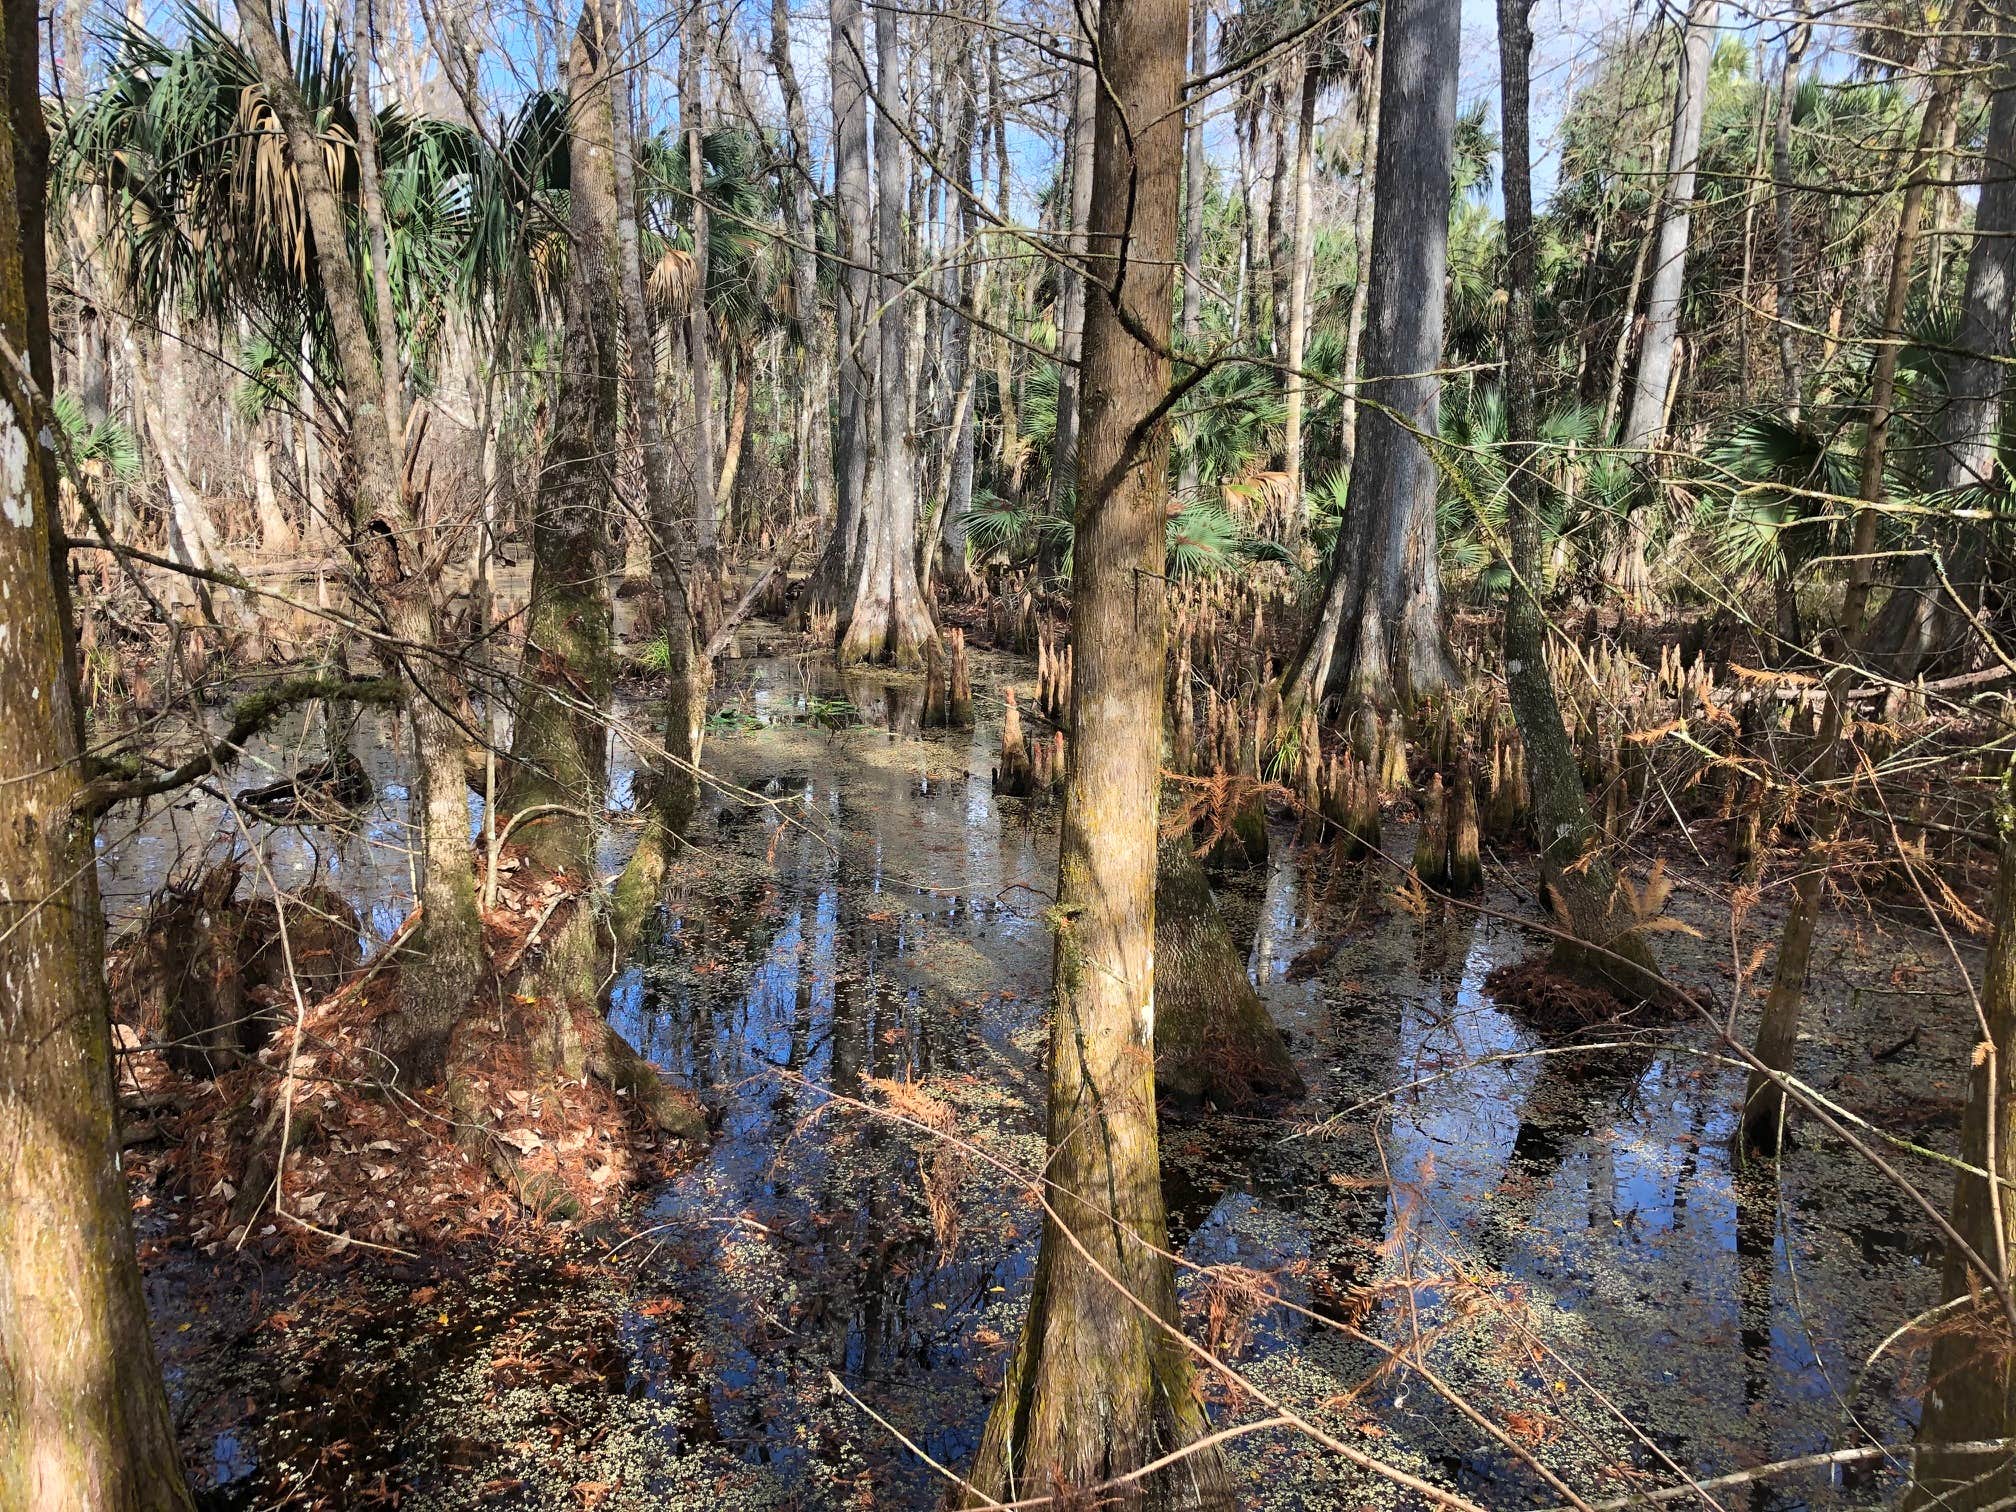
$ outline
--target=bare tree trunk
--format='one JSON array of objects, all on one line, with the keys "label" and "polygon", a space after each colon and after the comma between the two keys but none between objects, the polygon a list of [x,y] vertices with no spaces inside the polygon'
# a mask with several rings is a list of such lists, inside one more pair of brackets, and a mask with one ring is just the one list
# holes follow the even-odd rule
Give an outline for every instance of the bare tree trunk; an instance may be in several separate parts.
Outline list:
[{"label": "bare tree trunk", "polygon": [[[1058,329],[1059,372],[1055,434],[1051,473],[1051,501],[1053,512],[1065,515],[1075,483],[1082,389],[1080,367],[1086,304],[1084,265],[1092,188],[1095,121],[1099,74],[1089,61],[1074,67],[1075,89],[1070,132],[1070,194],[1065,266],[1061,270],[1061,306]],[[1090,38],[1078,38],[1074,51],[1090,54]],[[1096,6],[1081,13],[1096,18]]]},{"label": "bare tree trunk", "polygon": [[269,421],[262,417],[254,422],[257,433],[252,439],[251,458],[261,549],[271,555],[281,556],[293,553],[298,543],[298,537],[279,500],[274,482],[272,462],[275,448]]},{"label": "bare tree trunk", "polygon": [[[1182,51],[1166,44],[1183,30],[1184,0],[1104,0],[1099,25],[1103,85],[1098,97],[1084,382],[1087,424],[1082,438],[1073,573],[1074,743],[1062,819],[1050,1063],[1048,1191],[1050,1196],[1028,1317],[977,1457],[971,1484],[996,1499],[1089,1489],[1196,1441],[1207,1426],[1181,1342],[1160,1177],[1153,1067],[1156,861],[1165,645],[1164,558],[1169,430],[1166,417],[1139,437],[1134,432],[1166,394],[1182,149]],[[1210,1448],[1118,1490],[1124,1505],[1229,1509],[1235,1502],[1220,1456]],[[1110,297],[1116,287],[1145,343],[1123,326]]]},{"label": "bare tree trunk", "polygon": [[[1958,1312],[1941,1320],[1933,1341],[1918,1439],[1926,1446],[2016,1437],[2016,1359],[2007,1307],[2012,1252],[2016,1252],[2016,795],[2006,778],[1994,827],[2001,837],[2002,851],[1992,906],[1993,932],[1979,997],[1980,1022],[1969,1097],[1962,1123],[1960,1158],[1995,1181],[1965,1173],[1957,1176],[1951,1212],[1952,1224],[1972,1253],[1997,1271],[1984,1276],[1958,1247],[1949,1243],[1943,1278],[1944,1297]],[[2016,1495],[2016,1455],[2007,1450],[1997,1455],[1920,1453],[1905,1504],[1909,1509],[1936,1507],[1949,1512],[1984,1512]]]},{"label": "bare tree trunk", "polygon": [[389,243],[379,167],[379,148],[376,113],[371,96],[370,82],[375,51],[369,14],[370,0],[351,0],[351,53],[361,202],[365,218],[376,319],[385,419],[396,443],[403,445],[404,425],[398,331],[389,273]]},{"label": "bare tree trunk", "polygon": [[[712,669],[700,640],[688,577],[680,570],[680,525],[658,391],[654,345],[645,301],[641,238],[638,223],[633,113],[628,84],[612,103],[614,212],[617,264],[633,408],[642,438],[647,520],[651,536],[651,579],[661,605],[668,650],[668,694],[662,727],[666,759],[660,764],[650,821],[615,888],[615,930],[619,944],[634,932],[647,908],[656,902],[664,868],[689,827],[698,799],[697,773]],[[617,0],[600,0],[605,37],[612,48],[621,35]]]},{"label": "bare tree trunk", "polygon": [[[1289,237],[1289,201],[1293,160],[1289,146],[1286,80],[1277,77],[1269,81],[1266,94],[1269,104],[1270,165],[1266,230],[1270,289],[1269,326],[1270,353],[1277,361],[1284,360],[1289,310],[1292,254]],[[1293,60],[1284,70],[1299,73],[1299,60]]]},{"label": "bare tree trunk", "polygon": [[[2005,30],[1997,39],[1997,71],[1983,158],[1983,177],[1954,352],[1947,364],[1945,406],[1938,418],[1934,486],[1941,494],[1991,486],[1997,477],[1996,455],[2016,299],[2016,82],[2010,54],[2016,47]],[[1989,541],[1986,521],[1927,521],[1931,538],[1918,544],[1937,557],[1913,556],[1869,631],[1871,658],[1888,677],[1907,682],[1974,640],[1972,615],[1979,612],[1985,591]]]},{"label": "bare tree trunk", "polygon": [[832,340],[820,308],[816,249],[817,235],[810,130],[791,52],[788,0],[772,0],[770,54],[784,100],[789,140],[790,191],[784,198],[787,230],[792,238],[791,275],[802,356],[800,368],[800,403],[808,418],[809,479],[815,512],[822,524],[837,524],[836,478],[829,387],[832,376]]},{"label": "bare tree trunk", "polygon": [[900,69],[899,14],[885,9],[876,11],[877,91],[884,118],[876,133],[877,260],[880,277],[878,400],[880,453],[879,486],[867,512],[848,621],[838,649],[842,661],[887,660],[899,666],[920,666],[940,655],[937,630],[923,598],[916,570],[917,517],[915,447],[910,408],[909,296],[906,292],[902,137],[890,116],[899,106],[896,90]]},{"label": "bare tree trunk", "polygon": [[[1664,197],[1632,398],[1624,429],[1624,446],[1636,449],[1656,449],[1663,434],[1668,392],[1674,366],[1680,307],[1689,243],[1701,129],[1707,101],[1709,64],[1718,8],[1717,0],[1693,0],[1683,34],[1681,68],[1675,94]],[[1611,561],[1610,582],[1628,603],[1650,604],[1651,590],[1646,554],[1655,513],[1649,504],[1630,511]]]},{"label": "bare tree trunk", "polygon": [[1294,169],[1294,211],[1292,252],[1289,261],[1289,315],[1285,362],[1287,369],[1284,432],[1284,460],[1292,518],[1299,527],[1303,517],[1303,427],[1306,385],[1301,371],[1308,332],[1313,228],[1313,156],[1316,105],[1322,75],[1306,55],[1302,65]]},{"label": "bare tree trunk", "polygon": [[1822,795],[1810,842],[1801,856],[1754,1048],[1763,1068],[1751,1071],[1744,1102],[1742,1138],[1748,1147],[1770,1157],[1779,1151],[1785,1116],[1784,1090],[1773,1073],[1789,1073],[1793,1066],[1805,984],[1831,850],[1843,818],[1838,796],[1828,789],[1838,769],[1847,693],[1864,640],[1866,612],[1874,581],[1873,567],[1888,441],[1914,261],[1921,236],[1924,203],[1945,123],[1956,107],[1959,65],[1970,40],[1965,26],[1973,8],[1961,5],[1953,9],[1942,35],[1932,94],[1924,110],[1912,165],[1899,208],[1881,329],[1874,360],[1847,586],[1839,623],[1840,658],[1826,681],[1826,694],[1808,780]]},{"label": "bare tree trunk", "polygon": [[1753,280],[1756,258],[1756,226],[1758,202],[1763,187],[1770,91],[1764,83],[1766,55],[1762,41],[1757,44],[1756,61],[1759,92],[1750,180],[1745,192],[1741,239],[1742,255],[1738,305],[1738,393],[1741,404],[1747,407],[1751,401],[1752,379]]},{"label": "bare tree trunk", "polygon": [[[1637,310],[1652,252],[1657,242],[1656,228],[1649,228],[1640,238],[1621,311],[1617,340],[1613,350],[1604,410],[1598,435],[1604,444],[1608,444],[1615,431],[1637,320]],[[1655,190],[1652,205],[1655,216],[1660,200],[1659,193]]]},{"label": "bare tree trunk", "polygon": [[869,317],[874,296],[870,271],[872,244],[865,33],[861,0],[829,0],[835,188],[840,263],[836,283],[836,340],[837,360],[836,507],[834,529],[807,593],[808,611],[834,613],[841,622],[851,602],[861,522],[870,489],[870,397],[873,380],[874,345]]},{"label": "bare tree trunk", "polygon": [[1361,420],[1359,449],[1351,472],[1350,497],[1356,501],[1334,548],[1324,606],[1284,686],[1292,702],[1325,697],[1349,707],[1407,707],[1448,687],[1451,675],[1441,624],[1435,506],[1439,475],[1424,440],[1438,430],[1448,223],[1460,47],[1460,0],[1426,0],[1388,16],[1382,50],[1381,142],[1370,272],[1371,338],[1364,368],[1375,406]]},{"label": "bare tree trunk", "polygon": [[1772,147],[1772,201],[1776,235],[1776,300],[1777,338],[1783,385],[1783,405],[1788,419],[1797,424],[1801,411],[1803,383],[1800,371],[1792,313],[1795,300],[1795,269],[1791,213],[1792,175],[1791,137],[1793,109],[1798,89],[1800,64],[1811,33],[1801,5],[1801,21],[1789,31],[1785,42]]},{"label": "bare tree trunk", "polygon": [[54,390],[45,281],[43,199],[48,147],[37,75],[37,10],[22,0],[7,0],[0,13],[9,66],[0,147],[0,331],[11,352],[25,354],[41,403],[11,364],[0,364],[0,450],[22,463],[0,471],[0,576],[9,633],[0,639],[0,768],[8,819],[0,828],[0,1116],[0,1445],[0,1505],[47,1512],[188,1512],[191,1507],[150,1338],[119,1151],[102,920],[90,828],[74,812],[85,769],[76,652],[59,547],[55,458],[36,439],[54,422],[45,405]]},{"label": "bare tree trunk", "polygon": [[748,346],[738,344],[733,353],[734,364],[729,384],[729,394],[719,483],[716,496],[718,510],[722,516],[733,519],[733,507],[746,443],[752,400],[754,353]]},{"label": "bare tree trunk", "polygon": [[[975,469],[977,364],[972,321],[964,314],[948,312],[945,342],[947,381],[952,393],[950,461],[932,529],[927,529],[918,571],[926,598],[930,597],[932,572],[941,556],[945,573],[961,593],[969,585],[966,555],[966,517],[971,505]],[[972,160],[978,123],[978,80],[970,52],[961,70],[963,95],[951,149],[957,196],[961,246],[952,296],[962,312],[984,306],[988,277],[987,264],[979,259],[979,222],[973,205],[974,183]]]},{"label": "bare tree trunk", "polygon": [[[1200,337],[1203,288],[1204,200],[1207,163],[1203,138],[1206,98],[1200,96],[1191,100],[1186,113],[1183,265],[1180,332],[1185,349],[1194,352]],[[1200,78],[1208,66],[1210,10],[1208,0],[1190,0],[1190,74]],[[1193,503],[1200,489],[1194,446],[1184,448],[1178,503]]]},{"label": "bare tree trunk", "polygon": [[1616,877],[1588,807],[1575,754],[1563,722],[1546,654],[1548,633],[1540,598],[1544,577],[1541,549],[1543,491],[1536,397],[1538,359],[1534,325],[1536,252],[1531,193],[1529,0],[1498,0],[1502,98],[1503,185],[1508,261],[1505,355],[1511,570],[1503,633],[1508,694],[1524,745],[1542,882],[1558,901],[1577,940],[1556,945],[1556,964],[1636,998],[1657,991],[1658,969],[1644,937],[1631,931],[1632,915],[1619,907]]},{"label": "bare tree trunk", "polygon": [[1358,190],[1354,210],[1353,243],[1359,264],[1347,324],[1342,372],[1347,383],[1339,406],[1339,468],[1348,479],[1355,461],[1360,412],[1358,382],[1369,299],[1369,268],[1375,209],[1380,115],[1380,85],[1386,36],[1383,28],[1376,39],[1372,76],[1361,98],[1361,141]]},{"label": "bare tree trunk", "polygon": [[[246,42],[282,126],[315,246],[322,296],[351,411],[350,445],[357,465],[353,507],[356,544],[394,635],[406,646],[439,646],[440,611],[430,584],[409,574],[409,567],[428,551],[428,541],[403,492],[399,448],[383,405],[382,358],[369,334],[356,270],[349,260],[342,211],[321,149],[273,21],[263,3],[238,11]],[[449,1031],[487,967],[469,857],[463,732],[449,711],[459,703],[441,670],[409,652],[394,653],[411,691],[408,706],[420,759],[423,929],[416,959],[401,975],[400,1011],[389,1025],[389,1052],[407,1075],[424,1084],[442,1071]]]},{"label": "bare tree trunk", "polygon": [[694,295],[687,311],[685,335],[692,393],[694,536],[697,564],[694,609],[702,632],[710,631],[716,611],[721,571],[713,436],[711,346],[705,296],[710,269],[709,224],[704,196],[703,111],[700,81],[700,65],[706,30],[705,8],[696,5],[686,18],[680,42],[680,125],[685,147],[694,262]]}]

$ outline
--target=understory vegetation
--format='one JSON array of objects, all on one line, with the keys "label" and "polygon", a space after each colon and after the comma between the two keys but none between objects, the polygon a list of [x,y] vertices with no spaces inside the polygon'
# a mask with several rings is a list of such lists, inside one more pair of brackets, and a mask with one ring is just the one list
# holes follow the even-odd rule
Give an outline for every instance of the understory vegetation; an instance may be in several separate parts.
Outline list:
[{"label": "understory vegetation", "polygon": [[2009,480],[2016,439],[2016,17],[1988,3],[1541,8],[1525,0],[1150,0],[538,6],[0,3],[0,1509],[952,1507],[2010,1507],[2016,1499],[2016,600]]}]

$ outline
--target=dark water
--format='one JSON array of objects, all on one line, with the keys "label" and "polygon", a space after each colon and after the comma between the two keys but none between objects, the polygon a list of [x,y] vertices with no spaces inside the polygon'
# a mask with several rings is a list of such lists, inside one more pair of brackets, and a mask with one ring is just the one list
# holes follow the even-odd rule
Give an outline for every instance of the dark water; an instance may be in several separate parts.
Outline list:
[{"label": "dark water", "polygon": [[[194,1313],[189,1262],[164,1263],[151,1283],[186,1438],[207,1443],[212,1505],[466,1507],[932,1507],[946,1482],[866,1414],[871,1408],[942,1465],[969,1459],[1018,1323],[1035,1252],[1036,1210],[1001,1172],[973,1158],[941,1167],[935,1142],[846,1105],[926,1097],[969,1142],[1021,1172],[1038,1168],[1053,815],[989,792],[999,704],[983,694],[977,731],[917,733],[914,690],[777,660],[731,664],[708,763],[733,790],[710,793],[697,857],[675,877],[662,933],[615,985],[613,1017],[629,1038],[720,1108],[721,1133],[695,1166],[562,1254],[525,1258],[510,1239],[442,1275],[366,1267],[339,1279],[240,1270]],[[1878,1342],[1937,1295],[1926,1224],[1836,1147],[1809,1140],[1774,1186],[1732,1172],[1728,1146],[1741,1079],[1695,1029],[1559,1056],[1489,1000],[1484,977],[1531,947],[1513,926],[1459,914],[1414,917],[1367,871],[1333,876],[1282,834],[1268,868],[1227,882],[1224,907],[1313,1087],[1307,1103],[1272,1118],[1171,1117],[1163,1130],[1172,1236],[1195,1265],[1247,1267],[1287,1303],[1213,1333],[1251,1382],[1365,1451],[1493,1507],[1533,1504],[1532,1474],[1416,1376],[1333,1323],[1422,1356],[1444,1381],[1590,1497],[1630,1490],[1629,1467],[1702,1476],[1821,1449],[1909,1438],[1916,1389],[1894,1355],[1861,1369]],[[1822,940],[1807,1075],[1845,1097],[1917,1085],[1948,1060],[1939,1030],[1915,1064],[1871,1066],[1861,1048],[1927,1008],[1921,1000],[1847,988],[1872,976],[1854,938]],[[410,906],[390,724],[365,749],[381,798],[345,845],[308,832],[268,835],[273,873],[291,887],[313,866],[357,892],[372,932],[385,935]],[[1303,1438],[1239,1439],[1230,1452],[1250,1506],[1313,1507],[1411,1500]],[[108,847],[108,890],[142,892],[203,820],[191,811]],[[1895,1476],[1858,1484],[1822,1474],[1722,1499],[1759,1506],[1888,1499]],[[1326,968],[1298,981],[1298,953],[1343,939]],[[1215,1285],[1191,1275],[1184,1290],[1205,1330]],[[1265,1409],[1214,1387],[1221,1420]]]}]

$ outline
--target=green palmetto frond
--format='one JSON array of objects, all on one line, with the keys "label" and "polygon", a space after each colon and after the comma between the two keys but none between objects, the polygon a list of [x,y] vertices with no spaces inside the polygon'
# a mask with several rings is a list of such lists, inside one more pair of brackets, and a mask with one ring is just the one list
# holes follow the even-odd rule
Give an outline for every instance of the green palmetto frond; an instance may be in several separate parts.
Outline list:
[{"label": "green palmetto frond", "polygon": [[1735,575],[1788,575],[1802,563],[1827,549],[1839,509],[1827,499],[1845,497],[1855,487],[1855,458],[1848,449],[1809,426],[1776,414],[1760,413],[1746,417],[1708,450],[1705,459],[1710,474],[1695,508],[1694,525],[1721,568]]},{"label": "green palmetto frond", "polygon": [[[59,193],[96,196],[105,216],[107,258],[129,294],[153,308],[175,303],[222,325],[248,309],[267,319],[319,325],[322,315],[313,239],[281,127],[253,62],[238,41],[194,4],[175,13],[176,42],[122,21],[109,36],[114,55],[104,86],[59,123],[53,153]],[[552,192],[551,154],[517,135],[499,158],[461,124],[414,117],[394,105],[376,115],[388,238],[387,261],[397,311],[409,337],[424,342],[451,301],[477,301],[510,260],[510,248],[535,261],[540,251],[519,228],[545,222],[530,215],[529,197]],[[300,94],[321,139],[330,175],[351,216],[349,253],[361,270],[364,263],[351,61],[339,41],[325,47],[318,27],[282,32]]]},{"label": "green palmetto frond", "polygon": [[126,424],[109,416],[94,422],[88,420],[82,399],[71,391],[63,390],[55,395],[52,408],[73,457],[80,464],[99,463],[115,480],[126,481],[137,475],[141,462],[137,438]]}]

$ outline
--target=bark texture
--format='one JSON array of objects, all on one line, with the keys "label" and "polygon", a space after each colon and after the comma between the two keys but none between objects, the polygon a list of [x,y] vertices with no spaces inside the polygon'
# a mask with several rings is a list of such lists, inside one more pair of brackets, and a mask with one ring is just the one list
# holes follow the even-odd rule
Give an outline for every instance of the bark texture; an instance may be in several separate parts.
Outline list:
[{"label": "bark texture", "polygon": [[875,27],[878,64],[878,100],[886,118],[876,134],[877,219],[877,264],[881,271],[877,335],[880,357],[878,384],[880,461],[877,486],[864,519],[849,614],[838,648],[841,661],[886,661],[901,667],[921,666],[939,657],[938,632],[924,600],[916,566],[917,516],[915,436],[912,429],[909,310],[914,296],[908,295],[903,220],[903,149],[901,133],[887,114],[897,109],[896,82],[901,72],[900,14],[885,9],[876,11]]},{"label": "bark texture", "polygon": [[[1947,494],[1996,485],[1996,443],[2002,420],[2006,364],[2012,350],[2012,319],[2016,319],[2016,44],[2005,29],[1996,41],[1997,70],[1983,159],[1983,177],[1955,348],[1946,368],[1947,401],[1938,421],[1934,485]],[[1906,682],[1971,647],[1975,633],[1970,615],[1979,611],[1985,591],[1989,538],[1985,521],[1935,523],[1913,557],[1870,630],[1871,661],[1887,676]]]},{"label": "bark texture", "polygon": [[[1665,430],[1667,401],[1675,363],[1681,297],[1686,267],[1702,124],[1707,102],[1709,65],[1718,8],[1716,0],[1693,0],[1685,25],[1668,148],[1667,174],[1631,400],[1622,438],[1626,448],[1656,449]],[[1609,566],[1612,585],[1630,601],[1649,601],[1650,588],[1646,555],[1654,508],[1647,503],[1630,511]]]},{"label": "bark texture", "polygon": [[806,596],[810,612],[838,614],[852,585],[860,522],[870,483],[869,403],[874,369],[873,337],[869,319],[873,298],[866,44],[861,0],[830,0],[830,65],[834,130],[834,183],[839,259],[836,275],[835,323],[837,364],[836,378],[835,475],[836,503],[833,531]]},{"label": "bark texture", "polygon": [[[2007,1438],[2016,1435],[2016,1357],[2007,1310],[1991,1288],[2009,1286],[2009,1256],[2016,1251],[2016,1072],[2016,795],[2006,779],[1996,817],[2003,848],[1992,905],[1994,934],[1981,985],[1980,1061],[1974,1068],[1961,1133],[1960,1158],[2002,1182],[1999,1201],[1984,1178],[1963,1174],[1957,1178],[1951,1213],[1953,1226],[1976,1255],[2001,1268],[2000,1276],[1985,1276],[1950,1243],[1943,1276],[1945,1298],[1956,1307],[1934,1338],[1918,1439],[1932,1445]],[[1972,1512],[2004,1504],[2016,1491],[2016,1453],[1996,1455],[1920,1454],[1906,1505]]]},{"label": "bark texture", "polygon": [[1438,433],[1449,211],[1460,47],[1460,0],[1425,0],[1387,15],[1381,44],[1380,149],[1370,262],[1368,327],[1356,455],[1350,473],[1350,506],[1334,549],[1323,607],[1284,689],[1292,703],[1325,697],[1347,707],[1408,707],[1447,688],[1452,676],[1443,637],[1435,510],[1438,474],[1426,442]]},{"label": "bark texture", "polygon": [[[39,410],[21,373],[0,364],[0,583],[7,607],[0,632],[0,782],[7,795],[0,830],[0,1506],[48,1512],[186,1512],[191,1507],[148,1331],[119,1151],[101,915],[90,828],[74,809],[84,775],[70,610],[61,574],[54,457],[35,439],[53,419]],[[0,337],[26,359],[41,394],[51,393],[42,209],[47,146],[36,77],[36,10],[8,0],[0,12],[9,65],[0,151]]]},{"label": "bark texture", "polygon": [[395,654],[411,692],[408,705],[418,756],[423,925],[410,969],[402,973],[401,1011],[390,1024],[386,1049],[404,1074],[423,1083],[437,1078],[444,1065],[448,1033],[484,973],[485,958],[469,856],[463,731],[448,711],[460,702],[445,672],[409,648],[440,646],[442,617],[436,586],[409,571],[428,552],[428,538],[403,489],[400,442],[385,406],[383,369],[392,359],[378,350],[365,315],[359,273],[349,256],[342,209],[329,168],[271,15],[261,2],[238,11],[245,40],[284,132],[288,159],[296,177],[314,248],[320,292],[351,412],[349,440],[357,478],[352,507],[353,542],[391,632],[406,649]]},{"label": "bark texture", "polygon": [[[1153,1061],[1155,876],[1165,643],[1164,536],[1169,423],[1150,417],[1166,394],[1183,124],[1180,110],[1185,0],[1105,0],[1098,25],[1104,87],[1097,103],[1072,612],[1074,740],[1062,819],[1049,1094],[1049,1202],[1028,1318],[979,1451],[972,1484],[1001,1500],[1098,1486],[1197,1439],[1206,1429],[1189,1356],[1169,1330],[1179,1326],[1160,1178]],[[1234,1503],[1221,1459],[1209,1449],[1107,1493],[1107,1505],[1229,1508]]]},{"label": "bark texture", "polygon": [[1572,938],[1556,945],[1555,962],[1578,976],[1592,977],[1631,998],[1655,993],[1660,978],[1649,946],[1619,902],[1615,873],[1602,848],[1602,833],[1589,811],[1575,751],[1568,737],[1546,657],[1548,630],[1539,596],[1544,579],[1541,555],[1542,486],[1535,391],[1538,361],[1534,325],[1536,250],[1531,196],[1529,0],[1499,0],[1505,219],[1508,254],[1508,300],[1505,336],[1511,575],[1503,631],[1507,691],[1525,750],[1532,818],[1543,882]]}]

